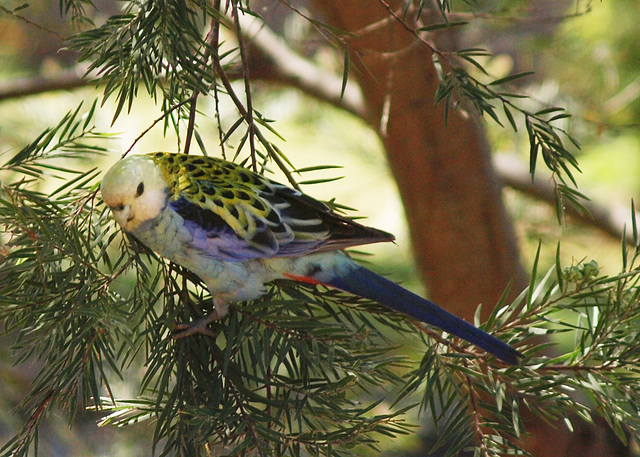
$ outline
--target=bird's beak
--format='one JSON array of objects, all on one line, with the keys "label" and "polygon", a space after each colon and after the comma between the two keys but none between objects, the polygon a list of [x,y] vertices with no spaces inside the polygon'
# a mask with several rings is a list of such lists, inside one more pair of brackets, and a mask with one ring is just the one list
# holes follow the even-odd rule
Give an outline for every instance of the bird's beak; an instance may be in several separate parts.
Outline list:
[{"label": "bird's beak", "polygon": [[135,214],[132,210],[131,205],[127,205],[119,204],[119,205],[111,207],[114,219],[126,230],[130,222],[135,218]]}]

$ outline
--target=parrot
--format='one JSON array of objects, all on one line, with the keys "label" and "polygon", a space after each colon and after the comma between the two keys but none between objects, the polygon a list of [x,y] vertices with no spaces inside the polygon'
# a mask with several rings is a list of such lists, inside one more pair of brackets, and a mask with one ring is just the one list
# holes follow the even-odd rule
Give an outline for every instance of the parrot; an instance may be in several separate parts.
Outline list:
[{"label": "parrot", "polygon": [[101,197],[121,229],[161,256],[189,270],[201,278],[211,293],[214,309],[206,317],[185,330],[185,334],[206,333],[208,324],[226,317],[230,303],[257,299],[267,293],[267,283],[279,279],[286,279],[335,288],[373,301],[466,340],[512,366],[517,364],[522,354],[506,343],[390,280],[358,264],[344,250],[350,247],[394,240],[393,234],[363,225],[330,209],[327,205],[291,187],[279,183],[238,164],[215,157],[162,152],[130,155],[116,162],[105,174],[100,186]]}]

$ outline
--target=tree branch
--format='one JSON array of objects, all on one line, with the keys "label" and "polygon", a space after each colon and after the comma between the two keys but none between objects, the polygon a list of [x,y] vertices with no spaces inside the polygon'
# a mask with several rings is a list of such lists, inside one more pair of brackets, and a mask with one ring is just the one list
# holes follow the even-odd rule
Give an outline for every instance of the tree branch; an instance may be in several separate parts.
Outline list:
[{"label": "tree branch", "polygon": [[[555,205],[555,186],[537,172],[533,180],[525,164],[516,158],[506,154],[494,155],[493,163],[501,179],[505,185],[533,198],[547,203],[551,206]],[[568,205],[565,209],[566,213],[581,223],[598,229],[615,239],[619,241],[626,232],[626,238],[628,242],[633,242],[632,231],[624,229],[631,227],[630,209],[621,205],[606,207],[596,202],[590,201],[582,201],[583,206],[587,209],[588,213],[581,212],[574,205]],[[640,221],[640,213],[636,213],[636,218]]]},{"label": "tree branch", "polygon": [[74,68],[52,76],[36,75],[7,80],[0,80],[0,101],[44,93],[53,91],[68,90],[87,86],[92,83],[91,78],[87,78],[83,77],[84,71],[78,68]]},{"label": "tree branch", "polygon": [[[244,15],[239,18],[244,36],[251,40],[252,51],[258,51],[261,61],[251,58],[252,74],[258,75],[264,78],[266,72],[270,76],[269,79],[293,86],[312,96],[324,101],[328,102],[361,118],[365,116],[365,106],[361,91],[356,83],[347,84],[343,96],[341,96],[342,86],[342,77],[323,69],[291,49],[282,38],[275,33],[261,20],[253,16]],[[266,66],[269,71],[265,72],[265,68],[259,68],[259,62]]]}]

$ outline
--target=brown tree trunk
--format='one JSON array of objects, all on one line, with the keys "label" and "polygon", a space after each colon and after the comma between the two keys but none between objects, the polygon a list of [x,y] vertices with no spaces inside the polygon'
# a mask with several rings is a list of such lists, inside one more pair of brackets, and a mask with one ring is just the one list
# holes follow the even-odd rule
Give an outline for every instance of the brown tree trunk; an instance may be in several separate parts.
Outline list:
[{"label": "brown tree trunk", "polygon": [[[380,133],[404,203],[418,265],[434,301],[466,319],[472,319],[477,305],[482,303],[485,318],[510,282],[514,291],[527,287],[527,276],[521,265],[512,226],[501,199],[501,186],[490,163],[489,150],[480,121],[452,109],[446,124],[443,106],[434,107],[434,95],[440,81],[429,49],[397,21],[392,19],[383,2],[351,0],[331,1],[319,0],[314,3],[331,25],[356,35],[348,38],[352,65],[368,106],[368,122]],[[404,1],[389,2],[392,10],[399,13]]]},{"label": "brown tree trunk", "polygon": [[[431,299],[470,321],[478,304],[483,303],[484,318],[511,282],[514,295],[527,286],[527,275],[521,265],[512,225],[501,199],[501,186],[490,163],[489,150],[480,119],[452,109],[446,123],[443,106],[434,107],[434,98],[439,81],[431,50],[398,21],[391,18],[390,11],[400,15],[405,2],[400,0],[314,0],[314,7],[323,14],[327,23],[353,35],[347,37],[353,71],[361,87],[367,106],[367,120],[380,134],[405,207],[417,262],[428,287]],[[525,412],[529,435],[522,444],[537,457],[572,456],[579,446],[583,457],[601,455],[625,455],[617,440],[607,441],[607,428],[596,428],[586,425],[581,433],[570,434],[563,424],[551,425]]]}]

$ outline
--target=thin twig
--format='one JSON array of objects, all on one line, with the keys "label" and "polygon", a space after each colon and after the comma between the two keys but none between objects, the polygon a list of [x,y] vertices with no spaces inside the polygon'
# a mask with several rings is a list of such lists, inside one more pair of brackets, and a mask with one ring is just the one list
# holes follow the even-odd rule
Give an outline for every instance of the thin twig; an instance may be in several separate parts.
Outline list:
[{"label": "thin twig", "polygon": [[256,446],[256,449],[260,457],[266,457],[260,443],[264,442],[260,437],[256,431],[251,415],[248,413],[237,389],[233,382],[228,378],[229,386],[236,401],[237,407],[245,422],[248,431],[253,439]]},{"label": "thin twig", "polygon": [[397,23],[401,25],[402,27],[419,40],[425,45],[435,54],[442,56],[444,53],[436,48],[435,45],[430,43],[415,30],[411,27],[400,17],[393,10],[389,4],[384,0],[378,0],[379,3],[383,5],[389,14],[391,16],[395,19]]},{"label": "thin twig", "polygon": [[[211,56],[212,52],[218,52],[219,21],[212,17],[210,28],[205,38],[205,42],[207,45],[203,53],[203,65],[207,65]],[[200,92],[196,90],[191,97],[190,104],[190,111],[186,137],[185,140],[184,153],[189,154],[190,147],[195,127],[195,120],[197,112],[197,100]],[[219,1],[213,6],[219,8]]]},{"label": "thin twig", "polygon": [[[219,57],[215,54],[213,54],[213,60],[219,77],[229,96],[233,102],[241,116],[246,120],[249,118],[247,110],[235,92],[227,75],[222,67]],[[256,136],[266,149],[269,156],[283,172],[292,186],[299,190],[299,186],[284,162],[282,160],[259,129],[255,128],[255,134]]]},{"label": "thin twig", "polygon": [[197,99],[199,95],[199,91],[195,91],[192,95],[188,101],[190,104],[190,111],[188,123],[186,136],[184,146],[184,154],[189,154],[190,147],[195,126],[195,120],[197,108]]},{"label": "thin twig", "polygon": [[238,9],[237,5],[234,2],[232,10],[232,16],[234,21],[234,25],[236,29],[239,48],[243,71],[243,77],[247,107],[247,117],[245,117],[248,127],[248,131],[250,151],[252,166],[253,170],[257,172],[257,161],[255,147],[255,120],[253,116],[253,111],[251,91],[249,66],[248,65],[248,58],[240,23]]},{"label": "thin twig", "polygon": [[171,113],[177,109],[185,105],[191,101],[191,96],[190,98],[179,103],[175,105],[165,112],[159,117],[153,121],[151,125],[146,129],[135,139],[131,145],[125,152],[122,156],[122,158],[126,157],[131,151],[138,142],[157,124],[164,119]]},{"label": "thin twig", "polygon": [[52,30],[25,17],[1,5],[0,6],[0,10],[7,14],[11,15],[24,22],[39,29],[55,36],[63,42],[66,38],[57,32]]},{"label": "thin twig", "polygon": [[326,101],[361,118],[365,118],[368,113],[359,87],[355,84],[348,84],[342,94],[343,77],[332,71],[328,71],[320,67],[310,59],[294,51],[282,36],[278,35],[261,20],[255,17],[247,15],[239,18],[242,28],[242,35],[252,43],[251,51],[257,58],[266,60],[269,65],[260,69],[253,69],[252,78],[260,77],[296,87],[305,93],[321,100]]},{"label": "thin twig", "polygon": [[[214,68],[213,74],[214,80],[213,86],[215,109],[215,117],[217,121],[217,126],[219,141],[219,145],[221,149],[221,154],[224,159],[226,159],[225,145],[223,141],[224,135],[222,128],[220,113],[220,100],[219,96],[218,85],[216,81],[217,73]],[[212,24],[210,42],[211,49],[218,55],[219,43],[219,37],[220,21],[212,17]],[[213,0],[213,6],[214,10],[222,14],[220,10],[221,0]]]},{"label": "thin twig", "polygon": [[469,395],[468,395],[470,406],[471,411],[473,415],[474,426],[475,432],[479,439],[480,443],[480,449],[483,456],[487,456],[488,452],[485,440],[484,439],[485,434],[482,429],[481,420],[481,415],[478,408],[476,397],[474,391],[473,385],[469,376],[465,376],[465,380],[467,381],[467,386],[469,390]]}]

